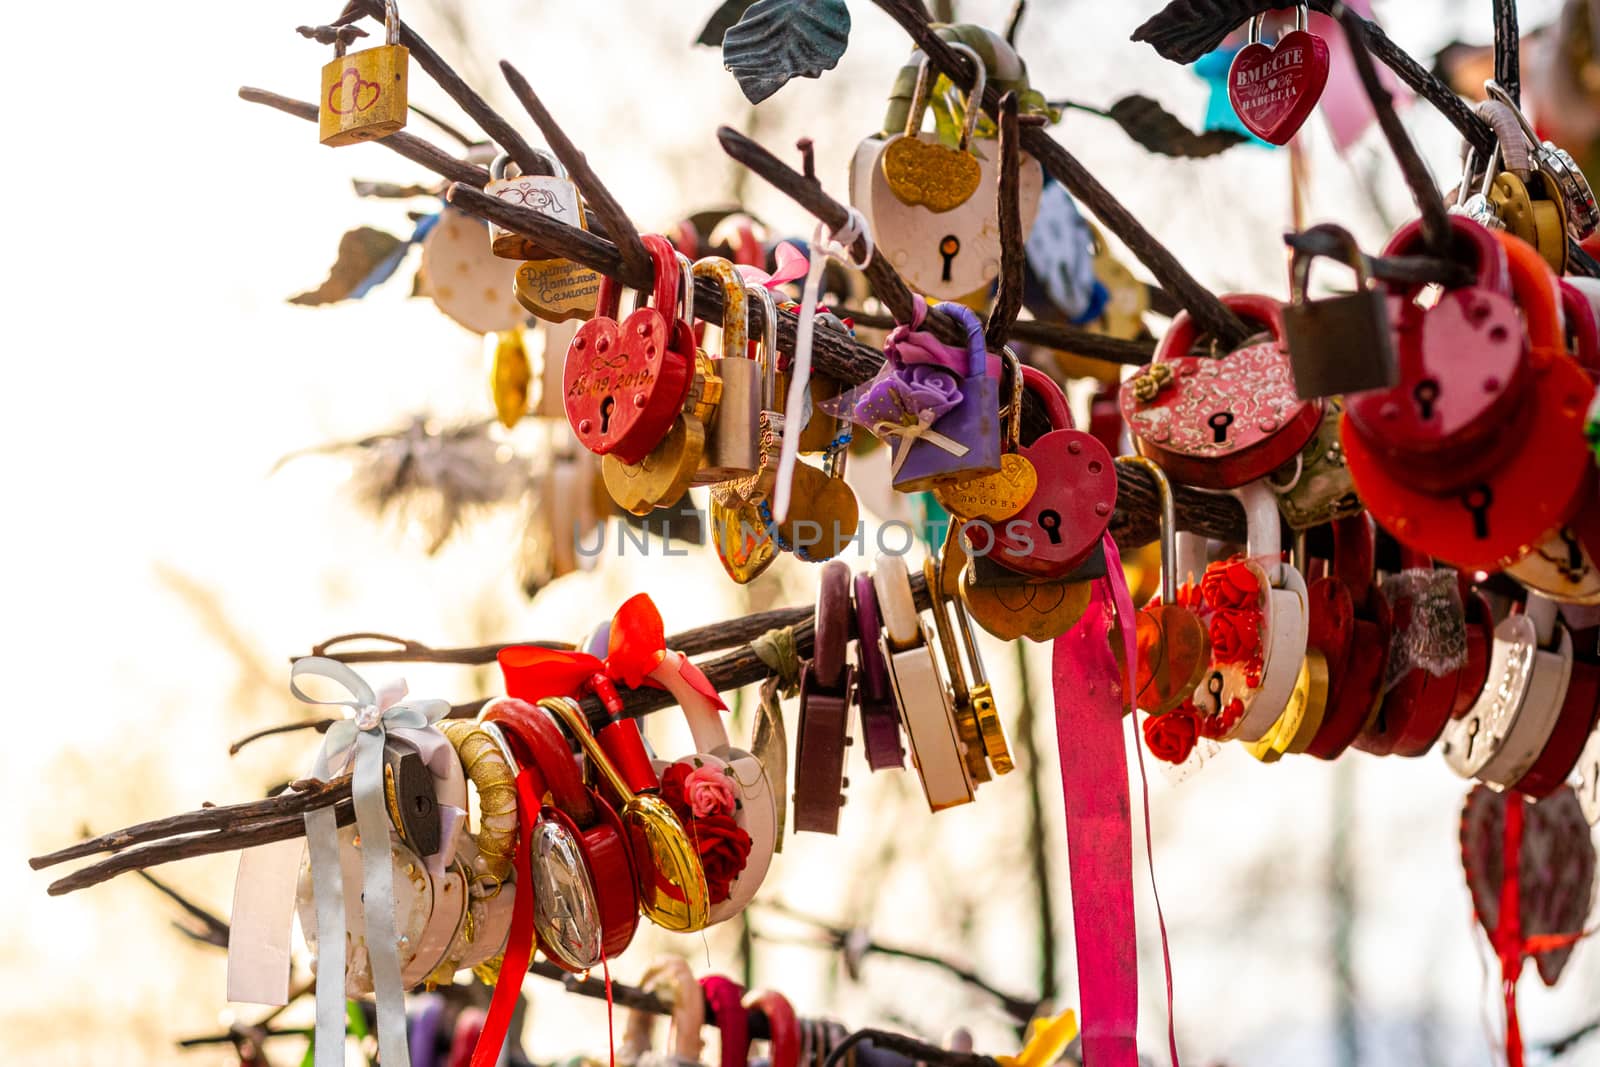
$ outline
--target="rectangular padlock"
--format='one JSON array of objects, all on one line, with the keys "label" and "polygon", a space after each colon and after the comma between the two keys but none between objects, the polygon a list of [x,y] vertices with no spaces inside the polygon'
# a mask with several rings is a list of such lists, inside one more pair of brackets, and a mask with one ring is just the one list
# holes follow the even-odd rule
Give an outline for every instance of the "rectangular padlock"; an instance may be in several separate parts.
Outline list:
[{"label": "rectangular padlock", "polygon": [[926,623],[921,623],[921,643],[897,651],[886,634],[880,639],[911,752],[931,811],[936,812],[974,800],[974,787],[963,757],[963,749],[954,724],[954,710],[950,694],[941,676]]},{"label": "rectangular padlock", "polygon": [[336,58],[323,67],[319,103],[319,131],[321,144],[339,146],[385,137],[403,128],[407,119],[408,49],[399,44],[400,24],[395,3],[386,3],[385,20],[385,44],[346,55],[343,37],[336,39]]},{"label": "rectangular padlock", "polygon": [[848,720],[855,687],[855,668],[846,662],[838,679],[831,688],[822,684],[813,661],[807,661],[801,673],[799,722],[794,765],[796,769],[792,806],[794,832],[838,833],[839,810],[845,802],[845,755],[849,745]]},{"label": "rectangular padlock", "polygon": [[1309,270],[1316,256],[1296,251],[1291,262],[1291,300],[1282,309],[1284,335],[1298,396],[1307,400],[1393,387],[1399,376],[1386,294],[1371,276],[1366,259],[1350,234],[1341,228],[1327,223],[1307,232],[1335,235],[1344,247],[1345,261],[1356,271],[1357,292],[1314,301],[1308,298]]}]

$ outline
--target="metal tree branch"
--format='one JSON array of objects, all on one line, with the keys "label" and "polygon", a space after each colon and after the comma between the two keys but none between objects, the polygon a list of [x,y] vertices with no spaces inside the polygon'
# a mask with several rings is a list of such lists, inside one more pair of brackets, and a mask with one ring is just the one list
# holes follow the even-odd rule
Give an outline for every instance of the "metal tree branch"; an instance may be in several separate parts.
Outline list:
[{"label": "metal tree branch", "polygon": [[[525,174],[551,174],[550,166],[506,119],[500,115],[450,67],[426,41],[402,20],[400,24],[399,42],[409,49],[414,60],[462,109],[491,139],[507,152]],[[351,0],[335,24],[347,23],[363,15],[382,23],[384,18],[384,0]]]},{"label": "metal tree branch", "polygon": [[624,209],[589,165],[586,158],[543,105],[527,81],[507,60],[500,63],[502,73],[513,92],[543,133],[551,148],[591,207],[620,254],[623,265],[628,273],[649,274],[651,261],[637,230]]},{"label": "metal tree branch", "polygon": [[[1042,166],[1124,242],[1131,252],[1151,271],[1157,282],[1190,313],[1205,333],[1230,346],[1241,342],[1251,331],[1210,291],[1200,284],[1176,258],[1083,165],[1043,129],[1031,125],[1021,130],[1021,145],[1038,159]],[[905,0],[874,0],[890,17],[905,29],[935,68],[964,90],[973,86],[975,73],[969,69],[968,61],[939,37],[919,5]],[[990,84],[982,96],[983,107],[995,118],[999,116],[1000,92]]]},{"label": "metal tree branch", "polygon": [[[365,143],[380,145],[451,181],[481,188],[490,180],[489,172],[484,168],[452,156],[422,138],[401,130],[378,140]],[[248,102],[261,104],[314,123],[318,122],[318,108],[316,104],[298,100],[253,87],[240,87],[238,97]]]},{"label": "metal tree branch", "polygon": [[1520,107],[1520,35],[1516,0],[1492,0],[1495,26],[1495,79],[1510,97],[1514,105]]},{"label": "metal tree branch", "polygon": [[999,350],[1005,346],[1022,307],[1025,278],[1025,237],[1021,222],[1020,197],[1020,158],[1017,95],[1008,91],[1002,99],[998,131],[999,178],[997,196],[1001,251],[1001,271],[996,299],[985,327],[986,344],[990,350]]},{"label": "metal tree branch", "polygon": [[1425,245],[1435,257],[1448,258],[1452,244],[1451,231],[1445,204],[1417,149],[1406,133],[1394,109],[1392,94],[1383,86],[1364,40],[1363,28],[1366,21],[1350,9],[1339,3],[1337,15],[1345,31],[1359,76],[1384,136],[1400,168],[1421,216]]}]

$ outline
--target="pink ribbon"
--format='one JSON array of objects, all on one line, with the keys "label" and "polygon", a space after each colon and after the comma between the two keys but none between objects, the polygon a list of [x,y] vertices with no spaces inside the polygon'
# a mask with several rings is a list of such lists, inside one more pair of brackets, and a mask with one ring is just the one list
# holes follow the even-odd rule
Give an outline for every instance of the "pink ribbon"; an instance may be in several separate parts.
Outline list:
[{"label": "pink ribbon", "polygon": [[809,260],[794,244],[786,241],[778,244],[774,250],[775,271],[769,274],[759,267],[741,263],[736,268],[743,279],[749,282],[760,285],[770,290],[787,283],[803,279],[808,272]]},{"label": "pink ribbon", "polygon": [[1096,581],[1088,608],[1075,627],[1054,641],[1052,677],[1069,855],[1082,1025],[1083,1060],[1094,1067],[1137,1067],[1138,977],[1133,897],[1130,799],[1122,717],[1129,685],[1111,645],[1112,628],[1120,617],[1124,663],[1135,663],[1135,616],[1116,547],[1109,534],[1103,538],[1108,576]]}]

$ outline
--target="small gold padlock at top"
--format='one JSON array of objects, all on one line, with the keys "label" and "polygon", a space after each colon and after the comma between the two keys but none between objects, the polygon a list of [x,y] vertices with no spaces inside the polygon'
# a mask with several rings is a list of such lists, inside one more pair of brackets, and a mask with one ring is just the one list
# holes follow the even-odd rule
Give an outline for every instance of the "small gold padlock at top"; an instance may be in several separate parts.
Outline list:
[{"label": "small gold padlock at top", "polygon": [[319,104],[320,143],[331,146],[341,146],[384,137],[404,128],[407,117],[407,86],[409,50],[399,43],[400,23],[395,0],[385,0],[385,44],[347,55],[342,37],[335,41],[336,58],[324,66]]}]

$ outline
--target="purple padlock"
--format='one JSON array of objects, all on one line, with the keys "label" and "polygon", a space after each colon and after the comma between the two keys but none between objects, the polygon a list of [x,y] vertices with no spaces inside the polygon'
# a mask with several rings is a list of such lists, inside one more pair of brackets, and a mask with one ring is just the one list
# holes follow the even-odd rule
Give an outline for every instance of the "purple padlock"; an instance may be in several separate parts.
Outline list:
[{"label": "purple padlock", "polygon": [[943,482],[980,476],[1000,469],[1000,451],[998,378],[991,373],[982,324],[970,308],[950,302],[939,307],[965,326],[968,344],[965,353],[920,328],[926,307],[919,297],[912,325],[895,327],[884,346],[891,372],[870,388],[857,404],[857,418],[891,443],[894,488],[903,492],[923,491]]},{"label": "purple padlock", "polygon": [[878,639],[882,625],[873,578],[869,572],[854,576],[853,584],[858,656],[860,671],[856,693],[868,763],[873,771],[904,768],[905,751],[901,740],[901,717],[892,692],[887,666]]}]

